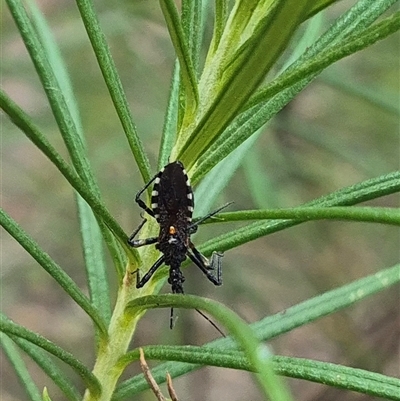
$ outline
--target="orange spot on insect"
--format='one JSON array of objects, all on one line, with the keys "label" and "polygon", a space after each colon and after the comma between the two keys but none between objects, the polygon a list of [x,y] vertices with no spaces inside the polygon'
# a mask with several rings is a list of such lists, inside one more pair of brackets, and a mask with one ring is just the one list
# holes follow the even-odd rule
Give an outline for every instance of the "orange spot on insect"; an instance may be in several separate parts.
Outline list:
[{"label": "orange spot on insect", "polygon": [[169,234],[172,235],[176,234],[176,228],[174,226],[170,226],[169,229]]}]

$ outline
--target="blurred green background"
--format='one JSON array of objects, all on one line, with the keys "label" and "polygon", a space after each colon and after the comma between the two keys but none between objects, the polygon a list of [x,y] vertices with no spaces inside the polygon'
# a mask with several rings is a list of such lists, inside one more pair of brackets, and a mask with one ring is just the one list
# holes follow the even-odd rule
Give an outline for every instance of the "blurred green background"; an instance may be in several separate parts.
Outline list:
[{"label": "blurred green background", "polygon": [[[234,200],[231,210],[295,206],[343,187],[399,169],[399,54],[400,36],[396,34],[364,51],[346,59],[328,69],[280,113],[263,132],[215,205]],[[258,240],[227,252],[224,257],[223,286],[215,289],[193,265],[185,271],[185,292],[209,297],[224,302],[250,323],[307,299],[398,262],[400,241],[398,228],[383,225],[324,221],[307,223]],[[106,203],[126,232],[131,232],[140,222],[140,211],[132,199],[143,185],[105,86],[74,2],[44,0],[39,3],[65,59],[78,101],[90,159]],[[82,288],[86,288],[79,228],[73,192],[64,178],[2,113],[2,203],[4,208]],[[123,83],[137,127],[155,172],[161,131],[174,59],[174,54],[158,3],[154,1],[99,1],[95,5]],[[362,302],[356,306],[280,337],[271,343],[276,354],[317,359],[399,376],[400,293],[397,287]],[[91,367],[94,356],[92,327],[88,318],[14,240],[2,230],[1,302],[3,311],[16,322],[40,333],[73,353]],[[1,86],[33,119],[63,156],[67,155],[36,73],[6,7],[2,5],[1,46]],[[173,381],[180,400],[261,400],[250,374],[227,369],[207,368]],[[169,330],[168,311],[155,310],[147,313],[141,322],[132,346],[152,344],[203,344],[219,334],[194,311],[177,311],[179,318],[173,331]],[[296,400],[370,400],[374,398],[288,378]],[[23,400],[25,396],[8,361],[1,353],[1,401]],[[63,399],[47,377],[26,357],[27,363],[39,387],[47,386],[53,399]],[[234,227],[220,224],[201,228],[193,241],[197,244]],[[329,27],[330,22],[355,2],[342,1],[329,9],[322,19],[321,33]],[[390,196],[369,204],[383,206],[399,206],[399,196]],[[115,273],[110,263],[110,279],[115,296],[116,286]],[[126,379],[140,370],[135,364],[124,374]],[[153,400],[154,396],[146,391],[138,400]],[[208,31],[213,27],[210,13]]]}]

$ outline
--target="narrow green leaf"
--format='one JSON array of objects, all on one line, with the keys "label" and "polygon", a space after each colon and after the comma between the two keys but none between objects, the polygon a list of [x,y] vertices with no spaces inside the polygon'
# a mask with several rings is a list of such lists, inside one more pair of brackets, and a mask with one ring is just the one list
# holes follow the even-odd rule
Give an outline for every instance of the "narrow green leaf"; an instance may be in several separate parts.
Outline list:
[{"label": "narrow green leaf", "polygon": [[269,339],[282,334],[320,318],[352,305],[369,296],[382,291],[400,282],[400,263],[392,267],[387,268],[338,288],[332,290],[287,309],[284,314],[278,314],[267,317],[254,324],[257,333],[262,333],[262,339]]},{"label": "narrow green leaf", "polygon": [[16,336],[24,339],[45,350],[70,366],[83,380],[93,395],[99,395],[101,392],[101,386],[96,377],[91,373],[89,369],[78,360],[70,353],[64,350],[42,336],[27,329],[13,322],[1,313],[0,318],[0,330],[10,336]]},{"label": "narrow green leaf", "polygon": [[215,0],[215,11],[214,26],[212,39],[209,51],[209,57],[212,57],[215,53],[220,43],[223,32],[226,25],[227,20],[228,16],[228,7],[229,5],[227,0]]},{"label": "narrow green leaf", "polygon": [[[91,302],[101,314],[105,322],[108,323],[111,317],[111,308],[110,289],[108,283],[107,267],[104,256],[103,246],[100,229],[92,210],[85,200],[77,194],[76,198],[79,212],[80,229],[82,237],[86,273]],[[103,234],[107,241],[107,245],[111,241],[110,251],[113,256],[113,260],[120,264],[120,258],[116,259],[118,252],[116,248],[117,244],[107,226],[101,224],[104,228]]]},{"label": "narrow green leaf", "polygon": [[321,383],[334,387],[379,397],[390,400],[400,401],[400,379],[381,374],[335,364],[298,358],[275,357],[274,360],[277,374],[281,374],[285,376],[302,379],[314,382]]},{"label": "narrow green leaf", "polygon": [[72,118],[77,128],[77,131],[82,140],[84,141],[78,103],[77,103],[68,71],[67,67],[63,59],[59,48],[56,42],[49,26],[38,6],[34,0],[27,0],[26,3],[29,8],[31,19],[36,32],[46,54],[47,58],[65,98]]},{"label": "narrow green leaf", "polygon": [[[210,104],[201,105],[206,108],[199,122],[194,129],[188,136],[183,138],[184,142],[179,149],[177,158],[181,160],[187,168],[191,168],[194,162],[216,139],[233,119],[263,79],[273,64],[282,52],[302,19],[307,9],[308,0],[297,1],[287,0],[274,3],[269,13],[259,23],[253,34],[232,57],[232,62],[223,72],[222,82],[212,82],[218,86],[218,93],[210,88],[211,82],[201,81],[200,88],[201,94],[210,91],[216,95]],[[282,31],[282,26],[286,27]]]},{"label": "narrow green leaf", "polygon": [[[126,311],[134,314],[140,312],[144,309],[166,307],[171,307],[190,308],[203,310],[209,314],[220,323],[225,326],[238,343],[246,354],[258,373],[257,377],[266,397],[269,396],[271,400],[290,400],[291,398],[288,391],[272,372],[271,355],[266,347],[257,342],[251,329],[239,316],[223,305],[212,300],[190,295],[181,296],[171,295],[163,295],[161,296],[149,296],[138,298],[128,303]],[[124,364],[123,359],[119,362]]]},{"label": "narrow green leaf", "polygon": [[[278,208],[281,204],[281,200],[277,194],[275,183],[273,177],[274,172],[271,172],[266,168],[265,163],[264,149],[260,147],[254,146],[251,150],[251,157],[244,158],[241,166],[245,177],[244,181],[246,184],[250,198],[255,207],[259,209],[272,208]],[[260,186],[260,178],[263,184]]]},{"label": "narrow green leaf", "polygon": [[[361,0],[346,13],[340,16],[315,44],[306,49],[303,55],[295,62],[279,77],[254,94],[245,107],[247,109],[271,98],[276,94],[293,84],[300,81],[314,73],[319,73],[325,66],[327,54],[331,54],[331,59],[332,63],[350,54],[341,54],[342,45],[348,43],[358,38],[363,37],[369,32],[370,25],[388,9],[396,0]],[[383,31],[374,41],[374,37],[368,38],[374,42],[378,40],[382,39]],[[355,42],[354,52],[363,49],[356,47],[362,44]],[[332,58],[332,53],[336,55],[337,59]],[[292,79],[295,74],[298,79]],[[370,29],[374,30],[377,28],[371,27]],[[309,68],[312,64],[313,69]]]},{"label": "narrow green leaf", "polygon": [[[399,390],[400,384],[400,379],[364,370],[331,363],[316,361],[303,358],[280,356],[272,356],[274,372],[280,375],[314,382],[360,393],[392,400],[400,400]],[[166,361],[176,361],[205,366],[204,365],[251,371],[255,370],[249,362],[244,353],[236,350],[194,346],[178,346],[158,345],[142,347],[147,361],[151,360]],[[131,363],[139,359],[139,353],[137,349],[126,354],[122,361]]]},{"label": "narrow green leaf", "polygon": [[195,73],[196,78],[199,64],[200,53],[203,35],[203,26],[204,22],[202,13],[203,11],[202,0],[182,0],[182,7],[181,18],[183,31],[187,41],[188,49]]},{"label": "narrow green leaf", "polygon": [[72,383],[66,376],[64,372],[52,361],[42,349],[35,346],[31,343],[19,337],[13,336],[12,338],[15,343],[34,360],[37,365],[48,375],[69,400],[73,401],[77,401],[81,400],[81,396],[76,387]]},{"label": "narrow green leaf", "polygon": [[91,318],[98,328],[104,340],[107,339],[107,329],[105,324],[97,309],[94,307],[71,278],[65,273],[59,265],[54,262],[48,254],[44,252],[36,242],[26,233],[22,229],[12,218],[1,209],[0,210],[0,224],[10,235],[14,237],[27,252],[50,274],[65,291]]},{"label": "narrow green leaf", "polygon": [[[373,199],[395,193],[400,191],[400,170],[389,174],[385,175],[347,187],[343,188],[328,195],[316,199],[303,205],[305,206],[331,207],[334,206],[350,206],[364,201]],[[248,242],[266,235],[302,223],[298,220],[270,220],[266,222],[256,222],[209,240],[198,248],[207,255],[216,249],[224,251]]]},{"label": "narrow green leaf", "polygon": [[47,54],[22,4],[21,0],[7,0],[8,6],[31,58],[42,84],[53,112],[55,118],[75,168],[80,177],[89,185],[93,191],[98,191],[91,170],[90,165],[86,157],[83,145],[77,130],[76,124],[72,117],[54,71],[48,60]]},{"label": "narrow green leaf", "polygon": [[114,62],[112,57],[103,32],[101,29],[93,4],[92,0],[77,0],[76,2],[78,7],[84,24],[100,67],[111,97],[119,117],[132,152],[138,165],[140,171],[144,182],[148,182],[151,176],[150,165],[142,144],[137,132],[123,88]]},{"label": "narrow green leaf", "polygon": [[[49,58],[46,49],[41,42],[40,38],[33,26],[20,0],[8,0],[7,3],[15,21],[41,81],[51,107],[58,126],[76,171],[81,178],[94,194],[95,193],[99,198],[100,192],[95,179],[92,173],[90,165],[86,155],[85,148],[78,130],[61,88],[55,71],[49,60],[56,58],[52,50],[52,46],[48,44],[48,48],[53,55]],[[96,302],[102,306],[106,317],[110,316],[109,307],[108,290],[103,294],[99,293],[98,286],[91,285],[91,289],[94,290],[93,295]],[[105,226],[102,231],[106,243],[118,252],[117,244],[111,234]],[[91,256],[95,254],[99,245],[94,249],[89,249],[91,244],[85,243],[85,250],[86,255],[91,252]],[[93,264],[99,262],[99,260],[92,260]],[[85,235],[89,234],[89,230],[85,230]],[[90,211],[87,211],[86,215],[90,216]],[[95,224],[92,220],[91,226]],[[102,271],[105,272],[105,266]],[[92,267],[92,271],[96,270]],[[105,288],[103,283],[102,287]]]},{"label": "narrow green leaf", "polygon": [[196,75],[193,65],[193,61],[190,56],[190,52],[188,42],[183,29],[176,6],[173,0],[160,0],[161,9],[164,15],[171,39],[180,64],[181,75],[186,95],[186,106],[188,115],[192,114],[198,102],[198,93]]},{"label": "narrow green leaf", "polygon": [[309,9],[306,19],[310,18],[314,15],[333,4],[334,3],[339,1],[341,0],[317,0],[311,5],[310,6],[310,11]]},{"label": "narrow green leaf", "polygon": [[[264,16],[271,12],[273,6],[270,0],[265,6],[258,1],[260,0],[240,0],[235,2],[229,15],[220,41],[221,47],[219,50],[220,54],[216,56],[222,58],[225,53],[226,57],[226,60],[219,64],[221,68],[225,68],[227,63],[232,62],[232,55],[237,51],[239,46],[246,40],[249,35],[246,31],[246,29],[255,29],[261,12],[263,12]],[[227,55],[230,51],[231,55]],[[211,75],[214,72],[210,71]]]},{"label": "narrow green leaf", "polygon": [[[204,32],[204,25],[203,10],[207,3],[199,0],[183,0],[181,6],[181,23],[184,37],[186,40],[185,42],[188,47],[188,56],[192,64],[193,72],[196,82],[196,92],[197,90],[197,83],[199,72],[199,63],[202,40]],[[178,133],[185,119],[191,119],[191,116],[197,103],[192,106],[190,99],[186,100],[188,89],[182,73],[181,74],[181,81],[179,89],[179,103],[177,124],[175,128]]]},{"label": "narrow green leaf", "polygon": [[318,40],[326,26],[326,19],[323,12],[311,19],[306,25],[304,31],[301,32],[301,34],[296,35],[296,42],[294,47],[283,61],[282,65],[278,65],[279,69],[277,75],[279,75],[283,72],[294,63]]},{"label": "narrow green leaf", "polygon": [[233,212],[226,212],[217,215],[218,219],[205,221],[204,224],[237,221],[270,219],[297,219],[302,221],[321,220],[338,220],[387,224],[400,226],[400,208],[363,207],[330,207],[326,208],[312,207],[298,207],[300,208],[278,209],[256,210],[248,210]]},{"label": "narrow green leaf", "polygon": [[44,387],[42,395],[42,400],[45,401],[52,401],[48,393],[47,387]]},{"label": "narrow green leaf", "polygon": [[21,384],[28,396],[31,401],[41,401],[41,395],[39,390],[35,384],[24,362],[14,344],[12,340],[4,333],[0,333],[0,344],[3,349],[5,355],[13,367],[16,373]]},{"label": "narrow green leaf", "polygon": [[[109,290],[107,276],[107,267],[105,262],[102,238],[102,234],[91,209],[87,203],[76,193],[79,216],[85,261],[85,265],[88,281],[91,301],[103,316],[106,322],[110,320],[111,315]],[[51,32],[43,16],[33,0],[28,1],[30,9],[33,23],[40,38],[50,64],[66,100],[66,104],[70,111],[71,116],[75,123],[79,137],[84,143],[84,137],[78,107],[64,61],[54,40]],[[111,254],[116,247],[114,239],[106,226],[102,225],[103,229],[103,235],[111,244],[110,248]]]},{"label": "narrow green leaf", "polygon": [[[127,246],[127,236],[119,225],[115,220],[102,202],[82,180],[69,165],[65,162],[30,119],[23,110],[16,105],[4,92],[0,90],[0,106],[10,118],[17,127],[21,129],[24,134],[33,142],[58,169],[72,186],[82,197],[90,205],[92,209],[104,222],[115,235],[128,256],[135,265],[140,265],[140,260],[138,252],[134,249]],[[124,271],[120,272],[122,278]]]},{"label": "narrow green leaf", "polygon": [[[400,12],[397,12],[384,20],[364,30],[362,34],[358,32],[349,36],[339,44],[332,46],[323,51],[317,56],[307,62],[304,62],[302,66],[289,74],[285,75],[285,79],[282,79],[272,84],[261,90],[255,95],[250,100],[246,107],[251,107],[268,99],[274,94],[309,76],[317,74],[330,65],[341,59],[364,49],[396,32],[400,29]],[[279,81],[279,89],[275,86]]]},{"label": "narrow green leaf", "polygon": [[347,12],[340,16],[324,35],[305,51],[303,55],[284,72],[274,80],[267,84],[254,95],[245,106],[246,110],[236,117],[233,121],[209,149],[200,156],[196,163],[196,167],[192,173],[191,180],[194,185],[200,181],[216,164],[229,154],[232,150],[262,127],[305,87],[316,77],[320,70],[306,76],[303,72],[297,76],[296,72],[308,63],[312,63],[320,53],[329,50],[335,44],[340,48],[339,41],[347,35],[354,33],[361,32],[370,25],[397,0],[360,0]]},{"label": "narrow green leaf", "polygon": [[[213,168],[195,189],[196,213],[197,216],[201,216],[207,214],[215,203],[217,196],[221,193],[223,189],[229,182],[249,150],[258,138],[258,135],[254,135],[241,144],[235,149],[221,162]],[[197,173],[201,174],[201,170]]]},{"label": "narrow green leaf", "polygon": [[192,170],[191,181],[194,185],[201,181],[208,172],[260,129],[274,116],[298,93],[310,82],[305,80],[277,94],[268,104],[258,105],[239,115],[229,126],[208,150],[200,156]]},{"label": "narrow green leaf", "polygon": [[394,117],[398,117],[400,114],[400,104],[397,100],[397,93],[394,89],[393,92],[389,90],[385,91],[381,86],[369,87],[371,86],[361,86],[355,82],[351,76],[344,76],[344,74],[337,69],[331,68],[322,73],[319,79],[325,84],[351,96],[367,102]]},{"label": "narrow green leaf", "polygon": [[168,104],[164,119],[164,123],[160,146],[158,164],[158,171],[162,169],[169,161],[170,154],[176,138],[179,103],[180,74],[179,62],[177,60],[175,63],[170,89]]}]

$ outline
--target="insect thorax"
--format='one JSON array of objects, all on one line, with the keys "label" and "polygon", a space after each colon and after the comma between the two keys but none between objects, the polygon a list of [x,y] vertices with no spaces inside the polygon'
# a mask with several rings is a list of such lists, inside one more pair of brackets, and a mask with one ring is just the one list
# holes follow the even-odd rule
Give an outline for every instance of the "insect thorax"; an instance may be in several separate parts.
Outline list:
[{"label": "insect thorax", "polygon": [[186,258],[189,242],[189,232],[187,223],[178,217],[165,216],[165,220],[161,214],[160,218],[161,220],[158,243],[156,246],[164,255],[165,259],[165,264],[171,266],[176,266],[181,264]]}]

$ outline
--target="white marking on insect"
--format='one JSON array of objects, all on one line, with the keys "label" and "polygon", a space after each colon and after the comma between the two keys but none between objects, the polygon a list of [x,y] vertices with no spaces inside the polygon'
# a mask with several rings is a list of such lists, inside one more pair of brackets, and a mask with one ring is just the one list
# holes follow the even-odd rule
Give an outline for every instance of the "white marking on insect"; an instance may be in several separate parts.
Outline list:
[{"label": "white marking on insect", "polygon": [[156,220],[158,220],[160,216],[159,214],[155,214],[154,216]]},{"label": "white marking on insect", "polygon": [[158,196],[158,191],[157,190],[153,190],[152,192],[152,196]]},{"label": "white marking on insect", "polygon": [[194,208],[192,206],[188,206],[188,210],[191,212],[193,212]]},{"label": "white marking on insect", "polygon": [[160,182],[160,177],[156,177],[155,182],[154,180],[155,184],[159,184]]},{"label": "white marking on insect", "polygon": [[152,209],[156,209],[158,207],[158,203],[152,203],[151,205]]},{"label": "white marking on insect", "polygon": [[189,188],[190,186],[190,182],[189,178],[186,182],[186,184]]},{"label": "white marking on insect", "polygon": [[191,193],[187,194],[187,198],[191,200],[192,198],[193,200],[193,195],[194,194]]}]

